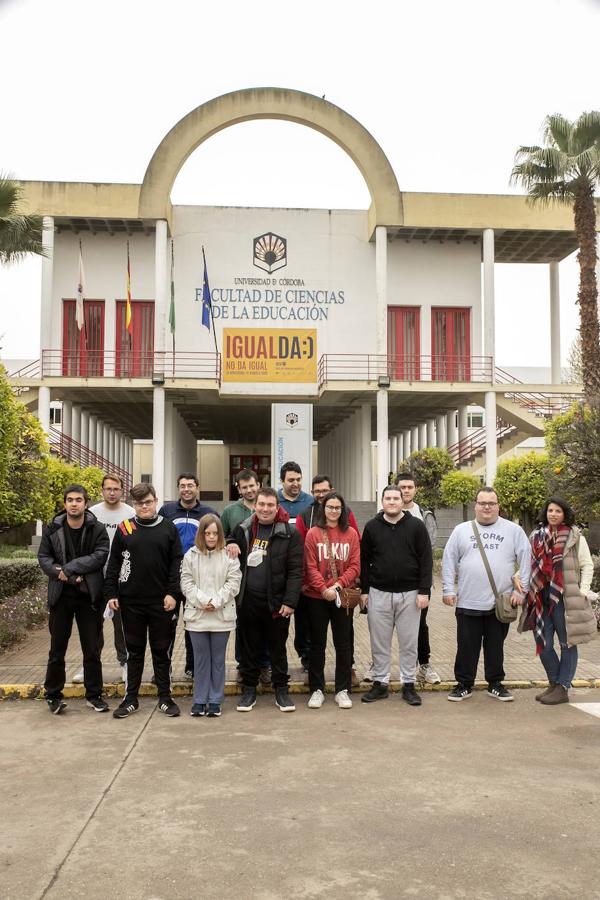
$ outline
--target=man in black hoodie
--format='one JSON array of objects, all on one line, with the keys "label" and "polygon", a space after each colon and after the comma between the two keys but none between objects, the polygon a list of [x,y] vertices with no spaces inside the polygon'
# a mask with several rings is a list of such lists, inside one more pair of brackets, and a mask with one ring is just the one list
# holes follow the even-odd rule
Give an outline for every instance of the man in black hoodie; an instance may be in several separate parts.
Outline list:
[{"label": "man in black hoodie", "polygon": [[362,698],[363,702],[373,702],[387,697],[390,668],[393,631],[397,630],[399,649],[403,699],[411,706],[421,706],[421,699],[415,690],[417,655],[417,644],[421,610],[428,605],[432,581],[432,550],[427,530],[423,522],[402,509],[402,494],[396,485],[387,485],[382,492],[383,511],[365,525],[361,546],[361,588],[363,592],[363,603],[368,603],[368,617],[373,665],[373,686]]},{"label": "man in black hoodie", "polygon": [[83,655],[84,681],[87,705],[98,712],[106,712],[109,708],[101,696],[103,687],[100,636],[103,623],[104,604],[102,599],[103,567],[109,553],[109,539],[106,529],[86,507],[88,499],[86,488],[73,483],[64,492],[64,512],[56,516],[43,532],[38,553],[39,565],[49,578],[48,587],[49,626],[51,641],[45,683],[46,697],[50,713],[61,714],[66,707],[63,697],[65,678],[65,658],[74,618],[77,623]]}]

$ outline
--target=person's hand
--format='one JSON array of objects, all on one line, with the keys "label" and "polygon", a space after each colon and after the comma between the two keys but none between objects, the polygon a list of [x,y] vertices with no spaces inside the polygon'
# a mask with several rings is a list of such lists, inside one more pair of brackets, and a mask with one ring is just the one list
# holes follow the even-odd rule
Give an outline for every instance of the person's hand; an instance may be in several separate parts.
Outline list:
[{"label": "person's hand", "polygon": [[108,603],[109,608],[115,611],[119,609],[119,602],[117,598],[116,598],[109,600]]},{"label": "person's hand", "polygon": [[205,610],[210,611],[215,611],[216,607],[213,605],[212,601],[208,601],[210,602],[205,606]]},{"label": "person's hand", "polygon": [[516,588],[512,593],[511,598],[511,605],[514,607],[523,606],[524,598],[521,593],[520,594]]},{"label": "person's hand", "polygon": [[335,601],[336,597],[336,591],[334,587],[329,587],[324,590],[322,594],[323,599],[330,601]]},{"label": "person's hand", "polygon": [[367,609],[368,605],[368,593],[364,593],[360,595],[360,607],[362,610]]},{"label": "person's hand", "polygon": [[455,606],[456,604],[456,599],[457,601],[456,595],[445,595],[442,599],[444,604],[448,606]]},{"label": "person's hand", "polygon": [[519,592],[521,594],[525,593],[522,583],[518,574],[512,576],[513,587],[515,592]]},{"label": "person's hand", "polygon": [[422,609],[426,608],[429,604],[429,597],[425,594],[418,594],[416,600],[416,605],[418,609]]},{"label": "person's hand", "polygon": [[63,570],[59,568],[58,576],[58,580],[59,580],[63,582],[68,582],[68,576],[66,576]]},{"label": "person's hand", "polygon": [[176,602],[175,598],[170,595],[166,595],[163,603],[165,611],[172,611],[176,606]]},{"label": "person's hand", "polygon": [[294,609],[284,604],[282,604],[279,610],[279,615],[285,618],[290,618],[294,611]]},{"label": "person's hand", "polygon": [[226,544],[226,550],[227,556],[231,559],[237,559],[240,554],[240,547],[236,543]]}]

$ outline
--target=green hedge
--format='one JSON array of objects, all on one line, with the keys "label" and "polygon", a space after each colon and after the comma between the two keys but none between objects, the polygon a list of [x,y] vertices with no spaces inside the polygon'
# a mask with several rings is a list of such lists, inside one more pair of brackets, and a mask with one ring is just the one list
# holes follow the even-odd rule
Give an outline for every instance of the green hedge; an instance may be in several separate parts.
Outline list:
[{"label": "green hedge", "polygon": [[36,559],[0,559],[0,598],[16,596],[22,591],[29,588],[39,588],[46,583],[46,578],[42,572]]}]

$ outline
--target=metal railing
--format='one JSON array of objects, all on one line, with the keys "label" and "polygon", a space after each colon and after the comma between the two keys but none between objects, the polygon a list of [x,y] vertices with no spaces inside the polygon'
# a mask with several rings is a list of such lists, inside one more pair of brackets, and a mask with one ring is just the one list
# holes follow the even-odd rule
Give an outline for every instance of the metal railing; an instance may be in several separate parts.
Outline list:
[{"label": "metal railing", "polygon": [[[486,447],[486,428],[483,426],[458,442],[448,447],[448,452],[457,466],[471,461],[479,454],[484,452]],[[498,418],[496,423],[497,427],[496,432],[496,440],[497,442],[517,431],[517,427]]]},{"label": "metal railing", "polygon": [[[569,409],[573,403],[580,399],[582,395],[571,392],[552,393],[536,392],[508,391],[504,396],[532,414],[546,418],[550,418]],[[512,375],[495,366],[494,373],[495,383],[513,385],[520,385],[524,383]]]},{"label": "metal railing", "polygon": [[[156,351],[147,353],[134,351],[117,352],[113,351],[88,351],[84,353],[74,350],[44,349],[36,372],[34,362],[27,367],[30,377],[34,377],[33,373],[46,377],[72,377],[89,378],[104,377],[149,379],[162,375],[166,378],[188,378],[212,380],[220,384],[221,378],[221,354],[214,352],[188,352]],[[24,369],[17,373],[13,373],[13,377],[26,377]]]},{"label": "metal railing", "polygon": [[408,355],[364,354],[324,354],[319,358],[318,371],[318,383],[320,387],[328,381],[339,380],[344,381],[349,380],[376,381],[381,377],[389,377],[391,381],[419,382],[468,383],[478,382],[487,383],[492,381],[493,363],[491,357],[477,356]]},{"label": "metal railing", "polygon": [[51,452],[70,462],[75,462],[83,467],[95,466],[101,469],[105,474],[109,472],[120,476],[123,480],[124,492],[128,492],[132,485],[132,477],[128,471],[112,463],[106,458],[53,427],[49,427],[48,440]]}]

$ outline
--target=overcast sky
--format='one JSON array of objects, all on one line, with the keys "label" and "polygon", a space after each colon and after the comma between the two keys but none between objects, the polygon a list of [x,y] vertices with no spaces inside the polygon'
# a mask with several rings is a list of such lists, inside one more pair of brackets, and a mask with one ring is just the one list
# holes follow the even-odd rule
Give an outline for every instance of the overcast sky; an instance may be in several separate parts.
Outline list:
[{"label": "overcast sky", "polygon": [[[500,4],[475,0],[369,0],[306,0],[268,5],[240,0],[219,3],[143,0],[0,0],[0,26],[4,85],[0,126],[0,170],[24,179],[141,183],[151,155],[168,130],[192,108],[225,92],[255,86],[281,86],[323,95],[355,117],[373,134],[390,160],[402,191],[511,193],[508,182],[516,147],[540,142],[543,116],[554,111],[575,119],[583,110],[600,108],[597,62],[600,9],[599,0],[505,0]],[[283,122],[252,122],[230,128],[209,140],[192,155],[178,176],[172,195],[173,202],[223,205],[367,208],[370,199],[361,175],[341,149],[311,129]],[[548,266],[498,266],[496,270],[498,364],[549,365]],[[3,358],[38,357],[40,262],[33,260],[0,271],[0,330]],[[577,267],[573,257],[561,264],[561,322],[563,358],[576,332]]]}]

